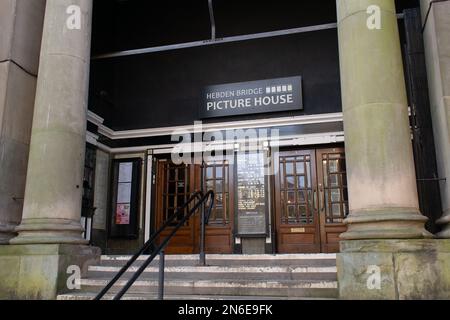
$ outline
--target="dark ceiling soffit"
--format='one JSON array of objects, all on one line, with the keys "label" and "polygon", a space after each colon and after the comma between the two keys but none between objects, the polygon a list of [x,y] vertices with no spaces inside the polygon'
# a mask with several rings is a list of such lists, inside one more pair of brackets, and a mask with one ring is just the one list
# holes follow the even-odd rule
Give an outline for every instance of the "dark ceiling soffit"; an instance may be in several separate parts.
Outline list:
[{"label": "dark ceiling soffit", "polygon": [[[236,42],[259,39],[281,36],[310,32],[320,31],[337,28],[337,23],[331,23],[329,24],[324,24],[312,26],[288,29],[252,34],[227,37],[215,39],[213,33],[213,39],[168,45],[146,48],[129,50],[105,54],[96,55],[91,58],[93,60],[98,60],[103,59],[137,55],[159,52],[182,49],[196,47],[206,46],[219,44]],[[403,19],[404,14],[397,14],[398,19]],[[215,23],[213,29],[215,33]]]}]

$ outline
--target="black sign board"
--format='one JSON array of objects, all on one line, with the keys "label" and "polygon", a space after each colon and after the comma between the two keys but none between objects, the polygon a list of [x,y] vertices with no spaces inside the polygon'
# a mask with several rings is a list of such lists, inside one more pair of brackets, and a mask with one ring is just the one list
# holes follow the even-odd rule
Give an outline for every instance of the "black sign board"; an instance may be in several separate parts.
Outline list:
[{"label": "black sign board", "polygon": [[209,118],[261,113],[265,113],[294,110],[303,110],[302,83],[302,77],[296,77],[281,78],[257,81],[236,83],[209,86],[203,89],[199,114],[200,118]]}]

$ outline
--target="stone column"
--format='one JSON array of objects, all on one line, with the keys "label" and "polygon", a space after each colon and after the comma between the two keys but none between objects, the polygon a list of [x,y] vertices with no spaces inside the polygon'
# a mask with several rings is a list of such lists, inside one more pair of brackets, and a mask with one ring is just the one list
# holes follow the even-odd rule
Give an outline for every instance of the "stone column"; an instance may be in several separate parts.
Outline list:
[{"label": "stone column", "polygon": [[[343,234],[337,261],[340,299],[450,299],[450,281],[448,275],[450,263],[450,240],[425,239],[433,236],[424,229],[425,218],[419,212],[405,84],[397,20],[394,0],[337,0],[339,39],[343,103],[350,210],[347,232]],[[369,29],[367,22],[378,10],[380,14],[380,29]]]},{"label": "stone column", "polygon": [[[367,239],[412,239],[432,236],[424,228],[426,217],[420,214],[417,193],[415,172],[408,115],[408,108],[397,20],[394,0],[337,0],[338,24],[342,95],[345,132],[350,214],[346,221],[349,230],[341,236],[344,240]],[[371,16],[366,10],[373,5],[379,8],[381,29],[369,29],[367,22]]]},{"label": "stone column", "polygon": [[[82,244],[86,242],[80,237],[83,230],[80,223],[83,167],[85,144],[90,57],[92,0],[47,0],[34,113],[22,223],[16,230],[20,235],[9,242],[13,244]],[[78,29],[77,20],[82,21]]]},{"label": "stone column", "polygon": [[11,238],[15,236],[15,227],[20,223],[22,216],[23,204],[30,139],[39,60],[39,56],[45,5],[45,0],[28,1],[24,0],[6,0],[0,2],[0,139],[0,244],[7,244]]},{"label": "stone column", "polygon": [[426,60],[428,77],[430,96],[430,103],[436,149],[439,176],[447,180],[440,182],[443,213],[443,217],[437,222],[443,225],[443,231],[437,235],[442,238],[450,238],[450,1],[438,2],[431,4],[432,0],[421,0],[421,7],[424,27],[424,36]]}]

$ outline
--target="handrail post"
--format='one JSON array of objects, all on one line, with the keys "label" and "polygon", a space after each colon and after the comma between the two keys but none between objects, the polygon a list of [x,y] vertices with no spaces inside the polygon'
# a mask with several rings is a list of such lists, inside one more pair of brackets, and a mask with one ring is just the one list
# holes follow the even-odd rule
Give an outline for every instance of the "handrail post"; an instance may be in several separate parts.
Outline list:
[{"label": "handrail post", "polygon": [[200,247],[199,262],[201,266],[206,266],[205,247],[205,202],[204,202],[202,206],[201,215],[201,234]]},{"label": "handrail post", "polygon": [[165,253],[164,249],[160,252],[159,271],[159,275],[158,294],[158,300],[163,300],[164,298],[164,291],[165,271],[164,273],[165,267]]}]

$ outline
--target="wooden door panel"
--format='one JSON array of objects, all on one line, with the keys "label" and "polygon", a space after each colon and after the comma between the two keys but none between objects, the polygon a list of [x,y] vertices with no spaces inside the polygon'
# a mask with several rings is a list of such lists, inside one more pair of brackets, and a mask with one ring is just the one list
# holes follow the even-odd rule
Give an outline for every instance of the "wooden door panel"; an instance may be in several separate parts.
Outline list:
[{"label": "wooden door panel", "polygon": [[221,228],[207,227],[205,241],[205,253],[223,254],[227,254],[232,253],[233,240],[230,231],[227,229]]},{"label": "wooden door panel", "polygon": [[[156,205],[155,209],[156,217],[156,229],[159,229],[171,215],[187,201],[192,193],[195,189],[195,168],[188,165],[175,165],[169,160],[164,159],[158,160],[157,171],[157,182]],[[195,228],[196,220],[192,219],[179,229],[166,248],[166,253],[180,254],[195,253]],[[169,227],[160,235],[158,243],[168,236],[173,229]],[[179,220],[175,219],[174,226]],[[180,220],[184,215],[180,214]],[[188,213],[186,208],[185,213]]]},{"label": "wooden door panel", "polygon": [[[210,223],[206,226],[205,241],[205,252],[210,253],[232,253],[233,247],[233,241],[232,230],[234,213],[232,204],[234,200],[233,170],[227,161],[208,163],[203,167],[199,165],[186,165],[176,166],[168,160],[163,159],[158,161],[157,170],[157,187],[155,212],[156,216],[156,228],[160,228],[175,208],[181,206],[189,197],[194,192],[201,189],[203,176],[204,192],[211,190],[215,192],[215,203],[210,218]],[[198,253],[200,246],[200,210],[198,210],[185,226],[180,228],[166,249],[166,253],[177,254],[185,254]],[[160,239],[167,237],[173,229],[169,228],[161,234]],[[179,187],[182,187],[180,192]]]},{"label": "wooden door panel", "polygon": [[314,204],[315,176],[315,154],[313,150],[304,150],[300,151],[295,151],[279,152],[275,157],[275,164],[278,168],[275,178],[275,208],[277,239],[277,249],[279,253],[308,253],[320,251],[319,223],[317,218],[316,207]]},{"label": "wooden door panel", "polygon": [[205,248],[206,253],[233,253],[233,236],[232,229],[234,218],[234,171],[232,166],[229,161],[225,160],[221,161],[208,161],[202,166],[203,187],[205,193],[210,190],[214,191],[215,195],[215,202],[210,216],[209,223],[206,227]]},{"label": "wooden door panel", "polygon": [[327,149],[317,150],[316,159],[317,157],[317,172],[319,199],[320,227],[322,252],[329,253],[339,252],[339,248],[340,234],[346,231],[346,226],[343,222],[348,214],[348,198],[346,173],[345,152],[343,148],[333,148]]}]

